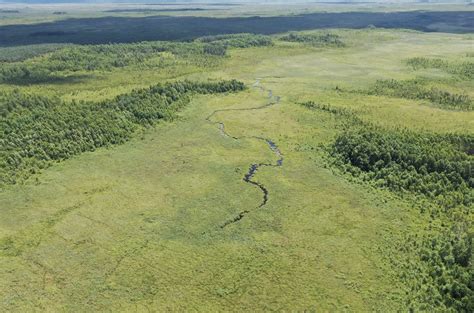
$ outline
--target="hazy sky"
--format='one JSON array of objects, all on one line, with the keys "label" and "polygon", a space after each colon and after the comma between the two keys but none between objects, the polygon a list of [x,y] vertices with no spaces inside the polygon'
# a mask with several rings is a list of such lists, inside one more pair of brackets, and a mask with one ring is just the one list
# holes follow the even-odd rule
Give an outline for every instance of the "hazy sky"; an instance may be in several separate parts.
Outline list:
[{"label": "hazy sky", "polygon": [[258,3],[279,3],[292,4],[297,3],[336,2],[351,2],[355,3],[359,2],[398,3],[418,2],[447,3],[453,3],[472,2],[472,0],[397,0],[326,0],[256,0],[0,0],[0,3],[31,3],[29,4],[38,3],[167,3],[171,4],[176,3],[191,3],[195,2],[202,3],[231,3],[235,2]]},{"label": "hazy sky", "polygon": [[446,3],[451,2],[470,2],[470,0],[424,0],[426,1],[418,0],[349,0],[0,0],[0,2],[33,3],[55,3],[59,2],[64,3],[100,3],[109,2],[142,3],[167,3],[171,4],[176,3],[193,3],[191,2],[208,3],[216,2],[223,3],[241,2],[262,3],[270,3],[275,2],[291,4],[296,2],[300,3],[309,2],[307,3],[324,2],[355,2],[353,3],[362,2],[380,2],[378,3],[386,2],[394,3],[421,2],[442,2]]}]

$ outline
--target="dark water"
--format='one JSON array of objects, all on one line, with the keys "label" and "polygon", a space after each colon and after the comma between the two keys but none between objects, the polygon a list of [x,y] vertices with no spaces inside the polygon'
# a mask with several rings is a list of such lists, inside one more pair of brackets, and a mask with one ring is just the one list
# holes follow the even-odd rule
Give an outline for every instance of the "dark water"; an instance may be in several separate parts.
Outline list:
[{"label": "dark water", "polygon": [[435,25],[445,25],[443,32],[470,33],[474,32],[474,12],[466,11],[408,11],[406,12],[354,12],[332,13],[323,12],[317,13],[286,16],[262,17],[241,17],[219,18],[184,16],[168,16],[162,15],[142,17],[111,17],[89,18],[72,18],[53,22],[23,25],[8,25],[0,27],[0,46],[7,46],[46,43],[65,43],[90,44],[150,41],[159,40],[188,40],[209,35],[240,33],[272,34],[293,31],[323,28],[348,28],[359,29],[373,26],[383,28],[402,28],[428,32],[437,31]]},{"label": "dark water", "polygon": [[[235,140],[248,139],[256,139],[265,142],[269,148],[278,158],[275,163],[255,163],[250,165],[249,169],[243,178],[243,181],[260,189],[262,193],[262,199],[256,208],[260,208],[266,205],[269,199],[270,192],[265,186],[265,185],[254,178],[259,169],[263,167],[279,167],[283,166],[284,157],[276,143],[272,139],[256,136],[236,137],[226,132],[224,123],[220,121],[215,122],[211,119],[217,112],[234,111],[239,111],[260,110],[279,103],[280,101],[280,97],[274,96],[272,90],[268,90],[268,102],[262,106],[256,107],[237,109],[226,109],[216,110],[209,115],[206,119],[207,121],[218,125],[219,130],[223,136],[229,137]],[[238,215],[224,223],[220,228],[223,228],[230,224],[237,222],[243,218],[246,214],[250,213],[250,210],[244,210],[238,214]],[[257,80],[253,87],[265,91],[265,88],[260,85],[260,79]]]},{"label": "dark water", "polygon": [[269,193],[267,188],[262,184],[256,181],[252,180],[254,176],[261,167],[278,167],[283,166],[283,161],[284,159],[282,154],[278,147],[272,140],[264,138],[258,137],[251,137],[256,139],[265,141],[268,145],[271,150],[276,154],[278,158],[275,164],[262,163],[256,164],[252,164],[243,179],[245,182],[250,183],[258,187],[262,191],[263,195],[263,199],[259,207],[265,206],[268,201]]}]

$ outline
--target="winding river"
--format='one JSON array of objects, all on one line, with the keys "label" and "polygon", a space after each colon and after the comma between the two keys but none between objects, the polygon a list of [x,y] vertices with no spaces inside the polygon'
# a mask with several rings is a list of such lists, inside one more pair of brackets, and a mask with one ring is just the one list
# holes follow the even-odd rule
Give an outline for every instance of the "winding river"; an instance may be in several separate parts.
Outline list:
[{"label": "winding river", "polygon": [[[256,208],[260,208],[266,205],[269,199],[269,191],[264,184],[255,179],[255,175],[261,167],[279,167],[283,166],[284,157],[277,145],[272,139],[256,136],[248,136],[236,137],[226,131],[224,122],[220,121],[213,121],[213,116],[219,112],[238,111],[243,111],[260,110],[265,109],[280,102],[280,96],[274,96],[272,90],[266,90],[260,83],[261,78],[256,81],[253,85],[253,88],[258,88],[264,92],[267,91],[268,95],[268,103],[261,106],[256,107],[233,109],[221,109],[213,111],[205,120],[211,123],[217,124],[221,134],[234,140],[249,139],[256,139],[264,142],[268,147],[278,158],[275,163],[254,163],[250,165],[249,169],[243,177],[243,181],[247,183],[255,186],[261,190],[262,194],[262,199]],[[250,210],[243,210],[238,215],[219,226],[223,228],[233,223],[240,221],[246,214],[250,213]]]}]

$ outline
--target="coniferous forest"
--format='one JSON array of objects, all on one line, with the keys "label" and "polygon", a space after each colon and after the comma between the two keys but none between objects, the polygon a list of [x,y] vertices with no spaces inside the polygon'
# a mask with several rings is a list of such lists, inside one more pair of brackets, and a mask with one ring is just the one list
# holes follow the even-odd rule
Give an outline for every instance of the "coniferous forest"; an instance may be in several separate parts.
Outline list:
[{"label": "coniferous forest", "polygon": [[177,111],[189,102],[189,97],[193,94],[214,94],[240,91],[244,89],[243,83],[234,80],[215,83],[195,83],[187,81],[157,85],[123,94],[109,101],[96,102],[74,101],[67,103],[58,99],[23,93],[18,90],[2,94],[0,99],[1,109],[1,118],[0,123],[2,132],[1,153],[1,184],[10,184],[27,177],[54,161],[64,160],[85,151],[93,151],[97,148],[110,145],[125,143],[139,127],[151,126],[161,119],[172,119]]}]

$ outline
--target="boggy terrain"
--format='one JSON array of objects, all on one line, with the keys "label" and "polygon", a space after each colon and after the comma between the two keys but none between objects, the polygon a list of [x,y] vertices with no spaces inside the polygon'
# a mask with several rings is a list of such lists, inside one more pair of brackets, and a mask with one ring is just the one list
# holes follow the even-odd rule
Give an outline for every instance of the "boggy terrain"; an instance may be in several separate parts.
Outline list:
[{"label": "boggy terrain", "polygon": [[[254,139],[262,141],[266,143],[271,151],[273,151],[278,158],[275,164],[271,163],[252,163],[248,171],[244,176],[243,180],[248,183],[257,187],[263,192],[263,198],[261,202],[257,207],[260,208],[266,205],[269,199],[269,190],[261,183],[255,180],[254,177],[260,167],[279,167],[283,165],[284,158],[278,146],[270,139],[256,136],[244,137],[236,137],[231,135],[225,131],[225,124],[222,122],[216,122],[219,126],[220,133],[235,140],[248,139]],[[222,109],[213,111],[206,119],[207,121],[212,122],[212,116],[219,112],[242,111],[252,111],[265,109],[276,104],[280,101],[280,96],[274,96],[272,90],[268,90],[268,103],[264,105],[256,107],[232,109]],[[240,221],[246,214],[250,213],[250,210],[246,209],[239,213],[237,216],[221,225],[221,229],[232,223]],[[253,85],[254,88],[258,88],[263,91],[267,91],[260,83],[260,79],[257,80]]]},{"label": "boggy terrain", "polygon": [[472,35],[373,29],[331,29],[266,36],[248,35],[208,37],[186,42],[160,42],[89,46],[71,45],[39,46],[34,55],[22,48],[0,48],[2,62],[0,107],[1,149],[0,236],[0,308],[4,311],[130,311],[196,310],[201,311],[309,310],[320,311],[436,311],[469,312],[473,310],[472,255],[474,116],[471,103],[474,96]]}]

